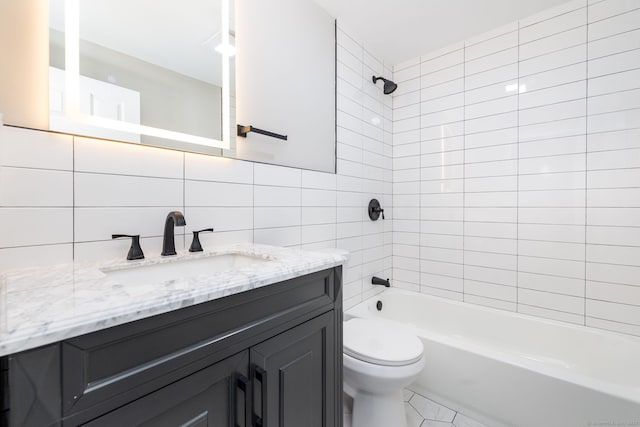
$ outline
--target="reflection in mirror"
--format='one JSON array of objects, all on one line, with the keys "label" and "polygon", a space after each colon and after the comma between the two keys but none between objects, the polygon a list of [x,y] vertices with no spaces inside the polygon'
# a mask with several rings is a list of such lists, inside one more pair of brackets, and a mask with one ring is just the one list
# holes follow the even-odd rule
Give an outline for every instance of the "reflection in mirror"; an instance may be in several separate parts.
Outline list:
[{"label": "reflection in mirror", "polygon": [[233,29],[229,25],[230,20],[229,0],[117,0],[50,0],[50,129],[63,132],[221,155],[221,148],[230,148],[230,129],[231,67],[235,53]]}]

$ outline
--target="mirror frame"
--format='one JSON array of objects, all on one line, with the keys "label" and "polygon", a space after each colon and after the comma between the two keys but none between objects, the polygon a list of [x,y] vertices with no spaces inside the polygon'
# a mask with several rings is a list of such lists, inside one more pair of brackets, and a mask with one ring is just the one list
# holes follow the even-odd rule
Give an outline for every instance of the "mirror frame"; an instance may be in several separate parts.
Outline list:
[{"label": "mirror frame", "polygon": [[[216,148],[230,149],[230,53],[228,49],[222,49],[222,117],[222,140],[218,140],[164,129],[82,114],[79,107],[80,101],[80,0],[65,0],[65,84],[67,88],[65,92],[66,118],[75,123],[125,132],[144,135]],[[221,0],[221,32],[222,44],[228,47],[230,43],[229,0]]]}]

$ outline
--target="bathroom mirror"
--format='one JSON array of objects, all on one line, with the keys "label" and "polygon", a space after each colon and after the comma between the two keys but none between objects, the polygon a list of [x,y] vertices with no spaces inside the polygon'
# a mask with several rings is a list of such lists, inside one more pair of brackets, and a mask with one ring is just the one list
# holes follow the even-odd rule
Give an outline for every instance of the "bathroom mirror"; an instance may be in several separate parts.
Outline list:
[{"label": "bathroom mirror", "polygon": [[251,126],[289,137],[286,141],[266,135],[253,132],[237,139],[235,158],[331,173],[336,171],[336,20],[313,0],[238,0],[235,6],[238,18],[236,23],[238,55],[237,60],[237,124],[245,126]]},{"label": "bathroom mirror", "polygon": [[231,116],[234,79],[235,38],[232,0],[57,0],[49,0],[50,34],[49,129],[76,134],[219,155],[233,144]]}]

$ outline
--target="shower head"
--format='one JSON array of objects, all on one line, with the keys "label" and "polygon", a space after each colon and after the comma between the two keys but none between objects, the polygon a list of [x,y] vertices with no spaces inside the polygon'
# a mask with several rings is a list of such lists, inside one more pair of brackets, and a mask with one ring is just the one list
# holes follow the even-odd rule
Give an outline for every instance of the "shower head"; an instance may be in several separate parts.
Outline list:
[{"label": "shower head", "polygon": [[372,80],[375,85],[379,79],[384,81],[384,94],[387,95],[393,93],[397,88],[397,84],[390,80],[380,77],[372,76]]}]

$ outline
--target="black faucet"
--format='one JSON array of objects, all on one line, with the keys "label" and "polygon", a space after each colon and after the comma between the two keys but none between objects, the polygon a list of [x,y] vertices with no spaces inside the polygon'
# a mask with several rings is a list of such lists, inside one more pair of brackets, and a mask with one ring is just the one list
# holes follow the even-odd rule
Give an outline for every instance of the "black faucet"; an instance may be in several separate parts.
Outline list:
[{"label": "black faucet", "polygon": [[186,222],[182,213],[178,211],[173,211],[168,214],[165,222],[163,242],[163,246],[161,256],[167,256],[176,255],[175,247],[174,226],[185,226]]},{"label": "black faucet", "polygon": [[375,276],[373,277],[372,278],[371,283],[374,285],[379,285],[387,287],[387,288],[390,287],[390,283],[389,279],[387,279],[385,280]]}]

